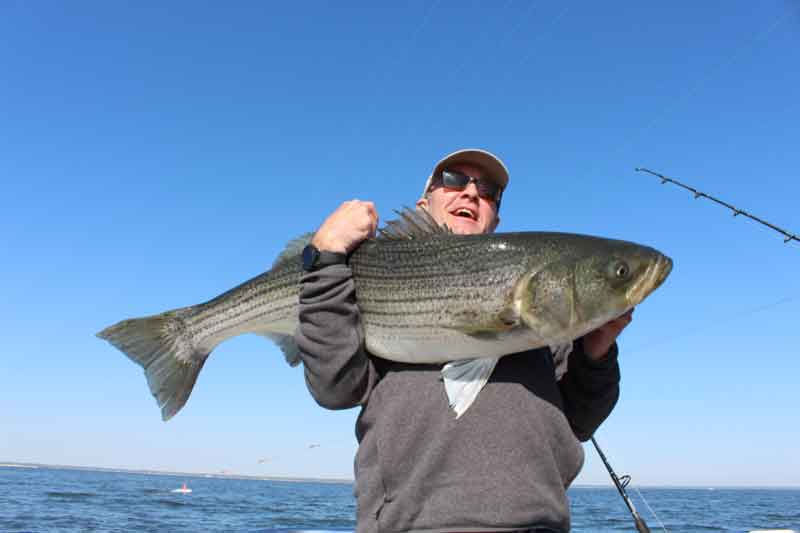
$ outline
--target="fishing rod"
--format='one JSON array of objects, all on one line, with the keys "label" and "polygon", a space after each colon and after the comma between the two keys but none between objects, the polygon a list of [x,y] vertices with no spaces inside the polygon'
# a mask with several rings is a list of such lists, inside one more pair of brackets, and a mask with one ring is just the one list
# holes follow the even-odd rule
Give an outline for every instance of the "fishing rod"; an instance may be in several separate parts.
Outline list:
[{"label": "fishing rod", "polygon": [[661,179],[662,184],[671,183],[690,191],[694,194],[695,199],[704,197],[733,211],[733,216],[742,215],[770,228],[784,235],[784,244],[792,240],[800,242],[800,237],[753,215],[728,203],[711,196],[683,183],[646,168],[637,167],[634,171],[641,172],[645,172],[655,176]]},{"label": "fishing rod", "polygon": [[634,519],[638,533],[650,533],[650,530],[643,518],[638,513],[636,509],[625,490],[631,479],[630,475],[625,475],[619,479],[592,435],[591,440],[594,446],[602,460],[612,479],[618,491],[625,502],[630,512]]}]

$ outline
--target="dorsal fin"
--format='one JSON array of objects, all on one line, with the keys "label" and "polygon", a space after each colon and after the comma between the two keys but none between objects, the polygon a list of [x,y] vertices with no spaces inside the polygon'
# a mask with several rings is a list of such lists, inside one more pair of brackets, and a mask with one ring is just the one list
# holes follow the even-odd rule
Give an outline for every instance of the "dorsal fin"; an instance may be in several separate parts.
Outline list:
[{"label": "dorsal fin", "polygon": [[384,227],[379,229],[378,240],[408,240],[438,234],[448,234],[453,233],[446,224],[441,224],[437,223],[427,210],[404,207],[400,210],[394,210],[400,218],[388,221]]},{"label": "dorsal fin", "polygon": [[274,267],[285,260],[300,255],[304,247],[309,244],[315,232],[309,232],[289,241],[283,251],[276,258],[272,266]]}]

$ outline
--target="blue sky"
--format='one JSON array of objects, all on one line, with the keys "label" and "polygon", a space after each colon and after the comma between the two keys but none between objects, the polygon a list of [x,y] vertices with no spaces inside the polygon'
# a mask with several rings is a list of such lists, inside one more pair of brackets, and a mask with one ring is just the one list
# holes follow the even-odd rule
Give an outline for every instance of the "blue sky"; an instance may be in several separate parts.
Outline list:
[{"label": "blue sky", "polygon": [[[209,360],[185,409],[164,424],[139,368],[93,334],[118,320],[204,301],[265,270],[290,238],[316,228],[339,203],[354,198],[374,200],[384,221],[399,207],[413,204],[434,162],[460,147],[484,147],[503,157],[511,172],[500,231],[558,230],[626,239],[654,246],[672,257],[676,265],[667,283],[637,309],[634,323],[621,336],[622,399],[596,435],[618,473],[631,473],[639,484],[706,485],[800,485],[798,391],[799,243],[784,244],[779,234],[633,169],[642,165],[690,184],[789,230],[799,233],[800,157],[800,7],[785,0],[709,2],[437,2],[211,3],[6,2],[0,8],[0,177],[0,276],[3,349],[0,358],[0,460],[266,475],[352,477],[355,411],[329,412],[315,405],[305,388],[301,369],[288,368],[276,347],[253,335],[223,343]],[[587,463],[578,483],[609,483],[599,458],[587,447]]]}]

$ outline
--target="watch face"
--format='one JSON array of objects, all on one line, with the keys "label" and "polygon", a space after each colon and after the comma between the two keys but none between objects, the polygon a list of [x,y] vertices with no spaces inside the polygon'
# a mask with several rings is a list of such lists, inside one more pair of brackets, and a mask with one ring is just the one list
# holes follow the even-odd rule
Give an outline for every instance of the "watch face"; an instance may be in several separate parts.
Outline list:
[{"label": "watch face", "polygon": [[304,270],[309,271],[313,268],[317,261],[319,256],[319,251],[316,247],[310,244],[303,249],[302,256],[302,265]]}]

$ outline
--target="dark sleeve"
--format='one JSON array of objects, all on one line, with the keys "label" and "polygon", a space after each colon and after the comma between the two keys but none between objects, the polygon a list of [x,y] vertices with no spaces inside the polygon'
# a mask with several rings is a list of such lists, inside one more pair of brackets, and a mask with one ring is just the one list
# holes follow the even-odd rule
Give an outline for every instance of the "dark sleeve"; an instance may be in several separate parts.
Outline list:
[{"label": "dark sleeve", "polygon": [[595,431],[611,412],[619,396],[620,372],[618,362],[618,348],[616,342],[612,345],[607,356],[599,361],[594,361],[587,356],[583,350],[581,338],[574,343],[573,351],[568,358],[567,370],[559,383],[564,403],[564,412],[577,438],[582,441],[588,441]]},{"label": "dark sleeve", "polygon": [[355,298],[355,288],[350,268],[346,265],[331,265],[302,276],[299,300],[299,324],[294,336],[304,365],[306,384],[313,397],[321,406],[331,409],[345,409],[364,403],[377,379],[377,373],[363,346],[363,334]]}]

